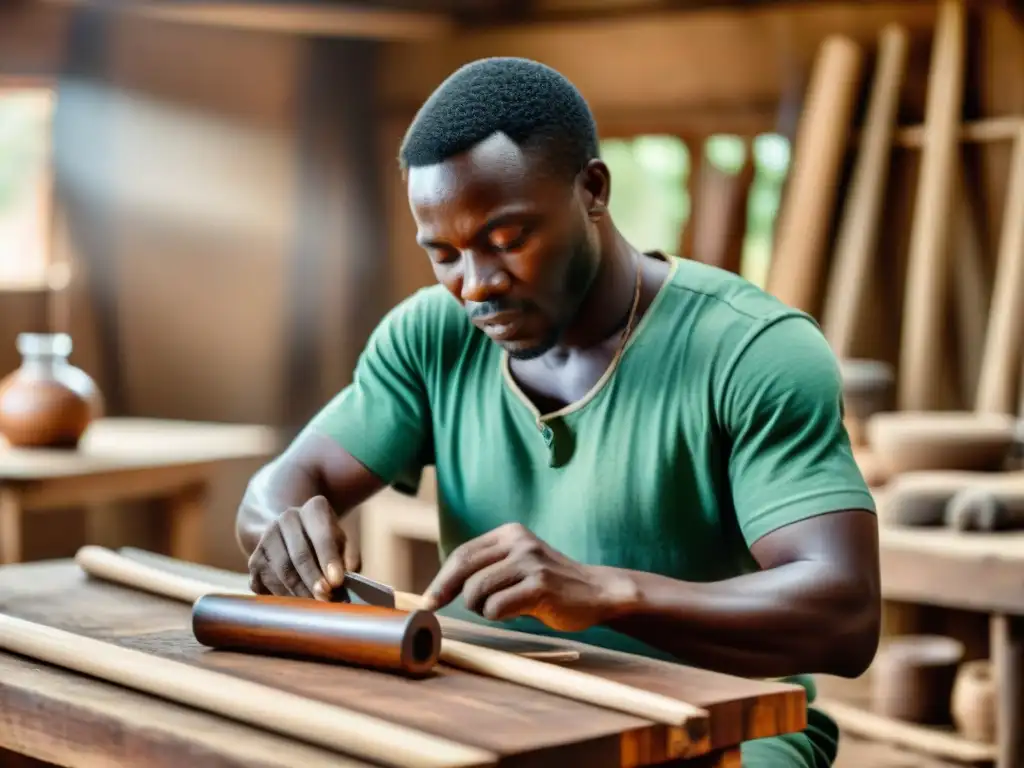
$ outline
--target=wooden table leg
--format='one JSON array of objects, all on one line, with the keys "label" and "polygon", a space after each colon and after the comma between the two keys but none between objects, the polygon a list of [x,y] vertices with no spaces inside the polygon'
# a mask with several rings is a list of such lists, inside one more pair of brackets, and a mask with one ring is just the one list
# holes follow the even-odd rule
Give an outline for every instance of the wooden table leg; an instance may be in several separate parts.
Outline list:
[{"label": "wooden table leg", "polygon": [[188,562],[203,563],[204,551],[206,499],[208,494],[208,484],[202,483],[187,487],[167,500],[167,510],[169,530],[169,555]]},{"label": "wooden table leg", "polygon": [[998,682],[997,731],[997,755],[995,768],[1022,768],[1024,764],[1024,678],[1024,618],[994,615],[991,620],[991,652],[994,668],[994,677]]},{"label": "wooden table leg", "polygon": [[23,554],[23,533],[22,526],[23,510],[17,494],[12,490],[0,488],[0,565],[11,564],[21,562]]}]

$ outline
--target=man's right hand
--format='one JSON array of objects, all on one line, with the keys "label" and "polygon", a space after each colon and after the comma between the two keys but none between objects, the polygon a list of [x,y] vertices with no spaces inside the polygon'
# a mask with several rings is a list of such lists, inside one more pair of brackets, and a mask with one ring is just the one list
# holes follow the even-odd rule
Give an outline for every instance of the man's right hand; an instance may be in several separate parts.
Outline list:
[{"label": "man's right hand", "polygon": [[248,562],[251,589],[257,594],[310,597],[329,602],[333,588],[341,587],[345,570],[358,571],[360,566],[358,553],[341,528],[340,519],[324,496],[314,496],[301,507],[288,508],[266,528]]}]

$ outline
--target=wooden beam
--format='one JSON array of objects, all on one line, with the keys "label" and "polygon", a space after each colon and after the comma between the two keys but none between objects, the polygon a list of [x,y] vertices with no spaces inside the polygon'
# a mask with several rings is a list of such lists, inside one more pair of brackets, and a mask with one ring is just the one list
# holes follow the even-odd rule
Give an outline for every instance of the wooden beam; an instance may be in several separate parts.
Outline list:
[{"label": "wooden beam", "polygon": [[[972,121],[963,123],[960,130],[959,138],[962,143],[987,143],[1016,140],[1024,129],[1024,118],[1016,116],[1006,116]],[[924,125],[914,125],[898,129],[894,136],[894,142],[897,146],[911,148],[919,148],[923,145],[924,131]]]},{"label": "wooden beam", "polygon": [[[570,22],[602,20],[665,12],[699,12],[711,10],[735,10],[746,12],[774,7],[789,9],[826,4],[833,0],[534,0],[527,16],[534,21],[549,21]],[[967,0],[968,7],[987,8],[1003,8],[1017,15],[1024,10],[1024,0]]]},{"label": "wooden beam", "polygon": [[444,39],[389,46],[381,81],[383,103],[392,111],[416,110],[442,80],[463,63],[486,56],[523,56],[546,63],[563,73],[581,90],[595,112],[676,111],[735,109],[737,105],[781,104],[782,112],[797,112],[820,41],[831,34],[843,34],[870,51],[877,43],[877,32],[888,22],[905,26],[913,44],[927,45],[935,23],[935,9],[932,3],[912,3],[883,0],[874,4],[841,0],[837,2],[690,11],[678,10],[575,22],[529,22],[463,31],[456,46]]},{"label": "wooden beam", "polygon": [[65,6],[88,5],[108,11],[175,23],[192,24],[264,32],[333,37],[353,37],[400,42],[434,40],[449,34],[455,25],[451,17],[441,13],[369,9],[342,5],[338,6],[308,3],[177,2],[173,0],[35,0],[39,2]]}]

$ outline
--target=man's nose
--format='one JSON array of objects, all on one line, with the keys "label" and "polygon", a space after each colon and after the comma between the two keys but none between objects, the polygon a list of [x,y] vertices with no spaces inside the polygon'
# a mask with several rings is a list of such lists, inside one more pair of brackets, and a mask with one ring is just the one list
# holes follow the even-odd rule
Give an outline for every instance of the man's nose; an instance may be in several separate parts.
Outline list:
[{"label": "man's nose", "polygon": [[464,254],[464,270],[461,289],[461,298],[467,302],[482,303],[497,294],[505,293],[508,289],[509,279],[500,262],[495,259],[483,257],[473,254]]}]

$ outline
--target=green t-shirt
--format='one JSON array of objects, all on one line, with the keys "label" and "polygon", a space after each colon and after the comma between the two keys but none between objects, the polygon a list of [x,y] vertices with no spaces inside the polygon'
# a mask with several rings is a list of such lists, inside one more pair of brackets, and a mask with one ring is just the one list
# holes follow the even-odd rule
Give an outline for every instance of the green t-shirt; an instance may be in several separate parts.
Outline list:
[{"label": "green t-shirt", "polygon": [[[512,380],[505,352],[471,324],[464,311],[441,285],[422,289],[391,311],[374,332],[358,363],[353,382],[322,409],[310,427],[334,439],[380,478],[399,489],[414,489],[423,466],[436,467],[442,558],[460,544],[506,522],[520,522],[554,548],[583,563],[642,570],[692,582],[721,580],[758,569],[748,549],[757,539],[785,525],[823,513],[852,508],[874,510],[873,499],[856,464],[842,420],[842,390],[838,363],[816,324],[742,278],[695,261],[668,257],[672,271],[630,338],[617,368],[582,400],[552,415],[541,416]],[[665,658],[665,654],[604,627],[569,636],[603,646]],[[506,627],[555,635],[533,619],[505,622]],[[833,755],[822,760],[797,762],[792,765],[827,765]],[[471,618],[457,602],[448,612]]]}]

